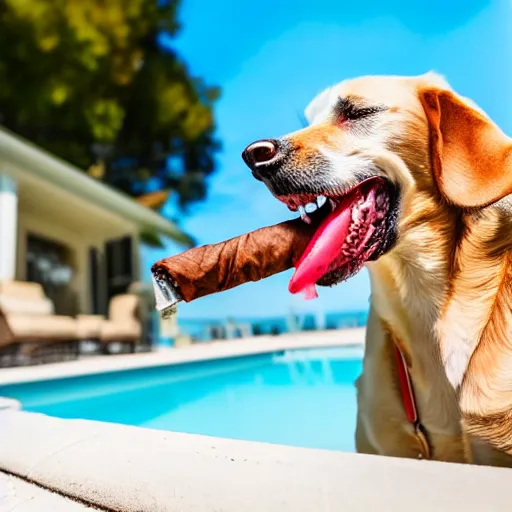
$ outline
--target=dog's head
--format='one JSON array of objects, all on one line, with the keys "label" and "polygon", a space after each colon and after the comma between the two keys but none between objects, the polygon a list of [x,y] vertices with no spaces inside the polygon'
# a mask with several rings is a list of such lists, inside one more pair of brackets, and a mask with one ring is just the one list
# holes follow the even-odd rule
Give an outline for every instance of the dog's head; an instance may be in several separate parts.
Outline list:
[{"label": "dog's head", "polygon": [[411,206],[410,196],[421,192],[431,194],[448,207],[469,209],[484,207],[497,201],[512,192],[512,143],[476,105],[454,93],[442,78],[432,73],[416,77],[364,77],[343,82],[324,91],[314,99],[306,109],[307,128],[277,139],[260,140],[249,145],[242,154],[256,179],[263,181],[275,197],[287,205],[290,210],[300,212],[304,221],[318,223],[318,229],[300,261],[290,284],[290,292],[302,291],[315,284],[332,285],[344,280],[359,270],[366,261],[375,260],[393,248],[401,236],[401,220]]}]

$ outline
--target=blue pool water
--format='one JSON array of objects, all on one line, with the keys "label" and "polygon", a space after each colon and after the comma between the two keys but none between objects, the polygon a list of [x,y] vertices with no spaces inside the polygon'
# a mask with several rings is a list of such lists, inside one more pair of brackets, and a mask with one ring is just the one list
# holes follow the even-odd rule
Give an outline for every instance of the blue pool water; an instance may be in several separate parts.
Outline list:
[{"label": "blue pool water", "polygon": [[354,382],[360,373],[362,365],[362,349],[348,348],[287,351],[282,353],[233,358],[214,361],[133,370],[0,387],[0,395],[20,399],[25,410],[39,412],[63,418],[80,418],[141,426],[150,428],[315,448],[354,451],[354,436],[356,416],[356,399]]}]

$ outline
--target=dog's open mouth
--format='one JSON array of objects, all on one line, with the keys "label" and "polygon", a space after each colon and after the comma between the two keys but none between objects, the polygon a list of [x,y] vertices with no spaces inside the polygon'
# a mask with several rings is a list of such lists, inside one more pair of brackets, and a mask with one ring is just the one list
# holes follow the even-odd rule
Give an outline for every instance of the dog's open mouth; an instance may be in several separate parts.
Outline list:
[{"label": "dog's open mouth", "polygon": [[342,196],[314,195],[303,194],[299,195],[280,196],[277,198],[286,203],[291,210],[299,210],[304,221],[318,226],[301,257],[295,264],[296,269],[289,283],[289,292],[294,293],[304,293],[307,299],[317,297],[316,285],[331,286],[347,279],[359,271],[367,261],[375,260],[394,244],[397,213],[397,189],[384,177],[373,177],[363,181]]}]

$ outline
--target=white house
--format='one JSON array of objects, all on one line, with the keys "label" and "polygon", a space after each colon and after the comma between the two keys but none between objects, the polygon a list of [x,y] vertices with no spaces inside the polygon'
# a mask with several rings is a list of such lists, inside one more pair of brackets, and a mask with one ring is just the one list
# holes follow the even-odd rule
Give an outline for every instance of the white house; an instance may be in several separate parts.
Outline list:
[{"label": "white house", "polygon": [[110,296],[126,291],[131,282],[141,279],[139,255],[140,234],[144,232],[159,233],[180,242],[186,242],[186,236],[171,222],[122,193],[115,190],[90,177],[78,169],[6,130],[0,128],[0,280],[28,280],[42,283],[47,294],[55,303],[56,313],[66,314],[85,313],[105,313]]}]

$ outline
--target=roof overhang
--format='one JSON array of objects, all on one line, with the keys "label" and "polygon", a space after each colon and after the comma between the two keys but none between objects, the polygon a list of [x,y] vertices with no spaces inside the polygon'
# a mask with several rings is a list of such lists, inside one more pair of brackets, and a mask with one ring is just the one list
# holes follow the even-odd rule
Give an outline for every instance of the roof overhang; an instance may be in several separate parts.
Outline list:
[{"label": "roof overhang", "polygon": [[67,191],[96,206],[117,214],[138,226],[141,232],[157,233],[171,238],[179,243],[190,244],[190,237],[184,233],[174,224],[152,210],[138,203],[128,195],[92,178],[75,166],[53,155],[24,139],[3,128],[0,128],[0,158],[13,164],[27,173],[31,173],[43,180]]}]

